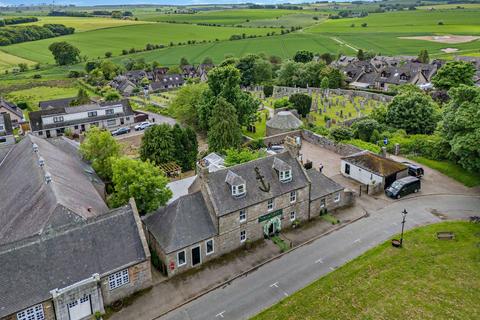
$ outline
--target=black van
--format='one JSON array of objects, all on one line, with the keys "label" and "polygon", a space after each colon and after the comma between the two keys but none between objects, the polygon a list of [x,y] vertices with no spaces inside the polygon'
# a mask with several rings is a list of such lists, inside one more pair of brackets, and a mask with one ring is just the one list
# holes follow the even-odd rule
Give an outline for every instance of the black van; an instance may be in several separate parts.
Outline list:
[{"label": "black van", "polygon": [[424,169],[421,167],[415,164],[408,162],[404,161],[402,163],[408,166],[408,174],[415,177],[420,178],[424,175]]},{"label": "black van", "polygon": [[408,176],[397,180],[390,185],[385,191],[385,192],[388,197],[398,199],[409,194],[418,192],[421,188],[421,184],[420,179],[412,176]]}]

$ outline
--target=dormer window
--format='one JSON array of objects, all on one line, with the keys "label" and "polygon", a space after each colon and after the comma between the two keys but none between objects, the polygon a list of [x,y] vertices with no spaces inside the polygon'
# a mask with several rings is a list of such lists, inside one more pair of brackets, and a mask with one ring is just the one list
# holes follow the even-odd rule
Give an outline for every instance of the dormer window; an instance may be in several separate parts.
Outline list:
[{"label": "dormer window", "polygon": [[245,184],[240,184],[242,185],[235,185],[231,186],[232,190],[232,195],[236,197],[238,197],[244,195],[246,191],[245,186]]},{"label": "dormer window", "polygon": [[283,182],[289,182],[293,179],[292,178],[291,170],[288,170],[284,171],[280,171],[280,181]]},{"label": "dormer window", "polygon": [[230,186],[231,190],[232,196],[236,197],[236,198],[244,196],[246,193],[246,183],[244,179],[240,176],[233,172],[229,170],[226,175],[225,182]]}]

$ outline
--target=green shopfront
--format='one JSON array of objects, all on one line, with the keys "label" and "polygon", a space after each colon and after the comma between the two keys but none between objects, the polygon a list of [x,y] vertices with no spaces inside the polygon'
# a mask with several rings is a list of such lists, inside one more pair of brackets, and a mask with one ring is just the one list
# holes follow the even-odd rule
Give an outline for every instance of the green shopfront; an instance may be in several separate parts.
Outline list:
[{"label": "green shopfront", "polygon": [[283,211],[284,210],[280,209],[266,214],[259,217],[258,222],[262,224],[263,228],[264,235],[265,237],[269,237],[274,235],[281,231],[281,222]]}]

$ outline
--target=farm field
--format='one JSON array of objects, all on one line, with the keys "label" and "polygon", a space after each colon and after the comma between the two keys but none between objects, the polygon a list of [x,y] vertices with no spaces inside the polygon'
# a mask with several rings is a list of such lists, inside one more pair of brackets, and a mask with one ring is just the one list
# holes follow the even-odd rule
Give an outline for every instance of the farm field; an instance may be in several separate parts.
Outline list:
[{"label": "farm field", "polygon": [[[254,320],[305,319],[315,320],[328,319],[478,319],[480,315],[476,298],[480,288],[480,271],[478,257],[478,248],[480,225],[467,222],[445,222],[411,230],[405,234],[404,247],[400,249],[393,248],[388,241],[364,254],[316,281],[253,318]],[[455,240],[438,240],[435,233],[440,231],[447,231],[455,233]]]},{"label": "farm field", "polygon": [[[325,19],[326,19],[326,15],[319,13],[298,13],[292,14],[284,15],[280,17],[271,19],[261,19],[250,21],[246,23],[242,23],[243,26],[258,27],[266,26],[267,27],[289,27],[296,26],[305,27],[313,25]],[[317,20],[313,19],[316,18]]]},{"label": "farm field", "polygon": [[39,21],[35,22],[27,23],[20,25],[33,25],[56,24],[63,24],[68,27],[74,27],[76,32],[81,32],[105,28],[110,28],[115,27],[132,25],[145,24],[150,22],[141,21],[127,20],[107,18],[95,17],[62,17],[42,16],[38,16]]},{"label": "farm field", "polygon": [[29,66],[31,66],[35,64],[35,62],[30,60],[24,59],[20,57],[6,53],[7,52],[0,51],[0,72],[11,68],[14,66],[16,66],[21,63],[25,63]]},{"label": "farm field", "polygon": [[53,58],[48,48],[51,43],[59,41],[66,41],[78,47],[81,51],[81,55],[85,55],[91,58],[104,57],[105,52],[110,51],[115,57],[121,54],[122,49],[128,49],[132,48],[143,49],[147,43],[168,45],[171,41],[175,43],[191,40],[201,41],[206,40],[214,41],[216,39],[224,40],[229,38],[232,34],[263,35],[276,30],[278,33],[280,29],[262,28],[213,27],[182,24],[155,23],[149,24],[127,26],[95,30],[86,32],[82,32],[71,35],[23,43],[2,47],[3,50],[11,54],[42,63],[53,63]]}]

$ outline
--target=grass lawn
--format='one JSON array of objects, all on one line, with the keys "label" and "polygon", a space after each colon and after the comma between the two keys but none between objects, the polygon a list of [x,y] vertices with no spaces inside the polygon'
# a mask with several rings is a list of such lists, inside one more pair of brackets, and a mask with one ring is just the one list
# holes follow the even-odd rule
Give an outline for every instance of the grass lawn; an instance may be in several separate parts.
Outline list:
[{"label": "grass lawn", "polygon": [[245,135],[254,139],[261,139],[265,137],[266,135],[266,120],[269,114],[269,110],[263,110],[257,113],[257,120],[255,123],[256,131],[255,133],[249,132],[244,127],[242,130],[244,135]]},{"label": "grass lawn", "polygon": [[[235,34],[240,35],[244,33],[247,35],[264,35],[276,30],[279,34],[279,29],[261,28],[210,27],[185,24],[154,23],[152,24],[143,24],[101,29],[85,32],[81,32],[70,35],[22,43],[1,47],[2,50],[16,56],[43,63],[53,63],[53,57],[48,47],[51,43],[61,41],[66,41],[79,48],[82,56],[85,55],[91,58],[104,57],[105,52],[110,51],[115,56],[120,56],[123,49],[129,50],[131,48],[144,49],[147,43],[156,44],[162,44],[168,46],[171,41],[175,43],[193,40],[199,41],[208,40],[215,41],[217,38],[221,40],[229,39],[231,35]],[[181,57],[176,57],[177,64]],[[127,57],[123,56],[120,58],[124,59]]]},{"label": "grass lawn", "polygon": [[413,160],[438,171],[460,182],[468,187],[474,187],[480,185],[480,173],[475,173],[469,172],[464,169],[459,165],[450,161],[443,161],[431,160],[426,158],[413,156],[407,157]]},{"label": "grass lawn", "polygon": [[38,110],[38,104],[40,101],[56,99],[71,97],[76,96],[78,92],[78,88],[74,87],[56,87],[41,86],[28,89],[19,90],[8,93],[5,97],[6,99],[16,103],[21,102],[27,102],[29,106],[28,111]]},{"label": "grass lawn", "polygon": [[[253,318],[257,320],[294,319],[307,319],[311,320],[324,319],[376,319],[425,319],[479,319],[478,294],[480,290],[480,236],[480,225],[467,222],[446,222],[415,229],[406,233],[403,250],[394,248],[387,242],[371,250],[287,298]],[[436,240],[437,231],[450,231],[455,233],[456,240]]]}]

